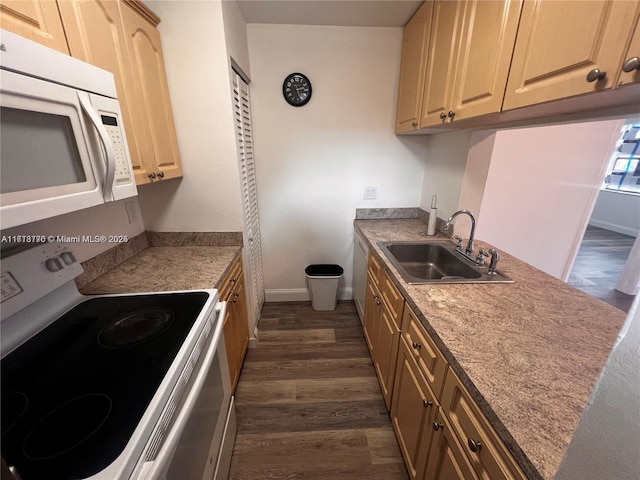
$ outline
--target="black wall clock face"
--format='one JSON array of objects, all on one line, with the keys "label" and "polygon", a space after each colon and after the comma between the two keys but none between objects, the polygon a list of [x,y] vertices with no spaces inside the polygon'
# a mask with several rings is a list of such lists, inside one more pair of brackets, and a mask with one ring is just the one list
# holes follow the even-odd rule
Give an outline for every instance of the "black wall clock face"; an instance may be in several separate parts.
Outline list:
[{"label": "black wall clock face", "polygon": [[309,80],[306,76],[300,73],[291,73],[284,80],[282,89],[284,98],[290,105],[298,107],[307,104],[311,98],[312,90],[311,82]]}]

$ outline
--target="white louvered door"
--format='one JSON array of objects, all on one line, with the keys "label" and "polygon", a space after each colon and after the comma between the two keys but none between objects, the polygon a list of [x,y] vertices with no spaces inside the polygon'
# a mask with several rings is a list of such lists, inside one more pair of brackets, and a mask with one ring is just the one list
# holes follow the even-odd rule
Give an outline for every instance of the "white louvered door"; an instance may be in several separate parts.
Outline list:
[{"label": "white louvered door", "polygon": [[239,74],[233,71],[233,95],[236,138],[240,169],[245,227],[244,235],[245,243],[245,263],[249,268],[245,266],[248,290],[251,335],[258,321],[264,301],[264,291],[260,233],[256,179],[256,173],[253,148],[249,88],[247,84]]}]

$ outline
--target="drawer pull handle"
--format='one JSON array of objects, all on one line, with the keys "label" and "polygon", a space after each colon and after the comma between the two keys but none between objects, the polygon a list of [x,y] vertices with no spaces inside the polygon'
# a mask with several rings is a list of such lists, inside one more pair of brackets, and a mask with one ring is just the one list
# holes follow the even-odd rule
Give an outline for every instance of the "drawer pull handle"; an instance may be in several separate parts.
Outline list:
[{"label": "drawer pull handle", "polygon": [[482,446],[481,442],[478,441],[478,442],[475,441],[471,438],[468,439],[468,444],[469,448],[472,452],[476,453],[480,450]]},{"label": "drawer pull handle", "polygon": [[414,342],[412,342],[412,347],[417,350],[421,348],[422,346],[421,344]]},{"label": "drawer pull handle", "polygon": [[433,406],[433,402],[425,399],[423,399],[423,405],[425,408]]},{"label": "drawer pull handle", "polygon": [[445,426],[442,424],[438,424],[437,421],[434,421],[433,423],[433,427],[434,431],[438,431],[438,430],[443,428]]}]

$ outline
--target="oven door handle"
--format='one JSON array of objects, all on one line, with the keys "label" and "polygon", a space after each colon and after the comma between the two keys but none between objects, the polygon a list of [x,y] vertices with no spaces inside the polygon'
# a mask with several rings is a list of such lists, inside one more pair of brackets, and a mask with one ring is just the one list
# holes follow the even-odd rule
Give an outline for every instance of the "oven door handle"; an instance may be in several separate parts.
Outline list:
[{"label": "oven door handle", "polygon": [[116,161],[116,155],[113,143],[106,129],[100,120],[96,111],[91,104],[89,94],[85,92],[77,92],[80,103],[84,111],[91,121],[95,129],[98,133],[104,149],[106,173],[103,189],[103,198],[105,202],[111,202],[113,187],[115,177]]},{"label": "oven door handle", "polygon": [[177,414],[174,422],[159,452],[154,460],[145,464],[142,476],[138,479],[151,480],[162,479],[166,473],[165,471],[168,467],[181,436],[191,415],[204,384],[210,367],[217,352],[217,348],[220,341],[223,340],[223,330],[227,307],[227,302],[219,302],[214,309],[218,312],[215,329],[212,335],[213,337],[206,353],[201,367],[181,409]]}]

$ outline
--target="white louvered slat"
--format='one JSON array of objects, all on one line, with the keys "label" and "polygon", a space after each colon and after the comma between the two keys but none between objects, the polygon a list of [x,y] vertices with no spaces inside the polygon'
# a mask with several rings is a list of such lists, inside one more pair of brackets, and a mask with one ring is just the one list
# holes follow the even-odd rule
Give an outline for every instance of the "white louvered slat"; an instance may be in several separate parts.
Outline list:
[{"label": "white louvered slat", "polygon": [[248,84],[234,71],[233,84],[233,97],[237,146],[241,178],[241,184],[245,222],[245,246],[248,265],[247,273],[249,294],[252,303],[249,307],[255,323],[258,319],[264,302],[264,291],[258,206],[255,165],[253,147],[251,119],[250,97]]}]

